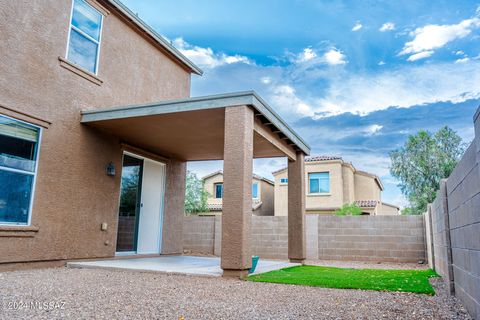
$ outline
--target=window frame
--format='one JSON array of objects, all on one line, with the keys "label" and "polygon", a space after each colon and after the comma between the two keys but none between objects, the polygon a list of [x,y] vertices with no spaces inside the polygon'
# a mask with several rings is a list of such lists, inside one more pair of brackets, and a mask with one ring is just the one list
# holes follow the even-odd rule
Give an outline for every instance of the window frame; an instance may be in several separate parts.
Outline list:
[{"label": "window frame", "polygon": [[[223,183],[219,182],[220,183],[214,183],[214,198],[217,199],[223,199]],[[221,186],[221,197],[217,197],[217,186]]]},{"label": "window frame", "polygon": [[[324,171],[320,172],[308,172],[308,194],[311,195],[326,195],[330,194],[331,190],[331,185],[330,172],[328,171]],[[329,191],[325,192],[320,191],[320,182],[318,182],[319,187],[319,191],[317,192],[311,192],[311,182],[310,184],[311,178],[309,177],[313,174],[327,174],[328,176],[328,190]],[[320,181],[320,179],[316,178],[312,180],[316,180]]]},{"label": "window frame", "polygon": [[[284,185],[288,184],[288,178],[280,178],[280,184],[284,184]],[[283,181],[284,180],[286,181]]]},{"label": "window frame", "polygon": [[[104,18],[104,14],[85,0],[72,0],[71,10],[70,15],[69,26],[67,39],[67,43],[65,57],[67,61],[68,61],[77,67],[91,74],[92,72],[74,62],[70,60],[68,56],[70,45],[70,41],[72,29],[79,33],[83,36],[97,44],[98,46],[95,62],[95,69],[93,73],[96,76],[98,75],[99,65],[99,60],[101,48],[102,35]],[[75,1],[81,1],[93,9],[100,14],[101,18],[100,22],[99,39],[98,41],[93,38],[72,24],[73,14],[74,9]]]},{"label": "window frame", "polygon": [[37,177],[39,160],[40,155],[41,143],[43,132],[42,127],[29,122],[25,121],[5,115],[0,113],[0,117],[2,117],[28,125],[34,127],[38,129],[38,139],[36,144],[35,153],[35,160],[34,173],[23,170],[12,168],[0,166],[0,170],[6,171],[23,174],[27,174],[33,176],[29,206],[28,214],[27,223],[12,222],[8,222],[0,221],[0,226],[24,226],[26,227],[31,226],[32,213],[35,194]]},{"label": "window frame", "polygon": [[[254,200],[260,199],[260,195],[259,184],[258,182],[253,182],[252,184],[252,199],[256,199]],[[253,193],[254,193],[253,190],[254,187],[253,186],[256,185],[257,187],[257,197],[255,197]]]}]

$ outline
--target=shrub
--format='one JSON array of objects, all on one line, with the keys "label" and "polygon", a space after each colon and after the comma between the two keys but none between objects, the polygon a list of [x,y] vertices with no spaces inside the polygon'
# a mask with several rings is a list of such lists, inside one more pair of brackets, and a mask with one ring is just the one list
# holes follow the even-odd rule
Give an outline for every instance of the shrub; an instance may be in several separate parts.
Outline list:
[{"label": "shrub", "polygon": [[353,204],[344,204],[341,208],[336,210],[335,213],[336,216],[355,216],[362,215],[361,207],[360,209],[356,204],[352,203]]}]

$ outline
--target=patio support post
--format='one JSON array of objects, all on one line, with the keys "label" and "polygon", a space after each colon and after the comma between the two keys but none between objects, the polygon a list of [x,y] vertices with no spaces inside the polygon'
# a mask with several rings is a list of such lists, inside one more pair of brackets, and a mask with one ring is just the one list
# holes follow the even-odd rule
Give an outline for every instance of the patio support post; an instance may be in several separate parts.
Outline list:
[{"label": "patio support post", "polygon": [[306,243],[305,220],[305,175],[304,158],[305,156],[303,152],[297,152],[295,160],[288,159],[288,244],[288,257],[291,262],[303,263],[306,258]]},{"label": "patio support post", "polygon": [[254,117],[253,110],[247,106],[237,106],[225,108],[225,121],[223,191],[222,235],[221,250],[221,267],[223,271],[223,276],[243,278],[248,275],[248,270],[251,266],[251,241],[252,191],[253,141],[253,133]]}]

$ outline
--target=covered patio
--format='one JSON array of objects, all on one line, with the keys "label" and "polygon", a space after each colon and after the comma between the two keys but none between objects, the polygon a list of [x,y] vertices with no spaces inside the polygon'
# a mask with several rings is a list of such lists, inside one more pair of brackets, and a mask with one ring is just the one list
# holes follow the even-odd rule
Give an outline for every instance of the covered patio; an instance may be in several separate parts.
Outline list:
[{"label": "covered patio", "polygon": [[[158,257],[133,258],[129,259],[116,259],[93,261],[70,262],[66,265],[71,268],[87,268],[98,269],[139,271],[146,272],[158,272],[172,274],[211,276],[215,277],[222,276],[223,271],[220,266],[220,258],[216,257],[182,256],[162,256]],[[257,274],[299,265],[298,263],[292,263],[276,260],[268,260],[260,259],[255,270],[252,274]]]},{"label": "covered patio", "polygon": [[182,240],[185,188],[186,161],[213,160],[224,160],[224,183],[222,229],[221,267],[224,276],[246,277],[251,266],[251,246],[250,242],[252,207],[252,193],[251,189],[253,158],[287,157],[289,185],[288,204],[288,255],[290,262],[303,263],[306,257],[305,240],[305,190],[304,157],[310,153],[309,147],[254,91],[184,99],[149,104],[90,110],[83,110],[81,121],[85,125],[105,132],[118,138],[128,148],[134,148],[163,159],[167,165],[165,192],[165,201],[162,222],[161,254],[177,254],[182,252]]}]

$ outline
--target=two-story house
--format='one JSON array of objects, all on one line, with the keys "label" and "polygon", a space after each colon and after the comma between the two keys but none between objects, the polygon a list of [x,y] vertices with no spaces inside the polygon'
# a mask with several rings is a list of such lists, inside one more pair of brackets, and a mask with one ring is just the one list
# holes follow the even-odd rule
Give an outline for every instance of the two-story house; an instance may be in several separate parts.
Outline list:
[{"label": "two-story house", "polygon": [[[287,157],[294,168],[298,168],[310,148],[273,110],[268,104],[252,91],[190,98],[191,75],[201,75],[202,71],[166,40],[141,20],[118,0],[24,0],[0,2],[0,268],[13,268],[26,262],[34,264],[63,264],[66,260],[144,254],[173,254],[183,252],[182,235],[185,197],[186,161],[224,160],[225,189],[222,222],[225,232],[223,245],[222,267],[231,276],[245,275],[251,264],[250,242],[236,240],[248,238],[252,204],[251,185],[253,157]],[[300,228],[292,230],[298,250],[290,252],[292,258],[302,259],[303,210],[301,206],[292,211]],[[291,197],[300,197],[300,193],[292,193]],[[299,182],[304,178],[298,173]]]},{"label": "two-story house", "polygon": [[[354,203],[362,209],[362,213],[368,215],[395,215],[399,214],[399,207],[382,202],[381,197],[381,193],[384,189],[381,181],[377,175],[358,170],[350,163],[344,161],[341,157],[335,156],[316,156],[307,158],[305,160],[306,202],[306,209],[307,213],[319,214],[332,214],[344,204]],[[283,216],[287,215],[288,202],[288,181],[287,168],[272,172],[275,178],[275,216]]]},{"label": "two-story house", "polygon": [[[257,174],[253,174],[252,183],[252,210],[254,215],[265,216],[274,216],[274,182]],[[206,213],[202,215],[214,214],[212,215],[219,215],[222,213],[223,203],[223,171],[216,171],[202,178],[204,189],[208,193],[207,206],[210,212]]]}]

